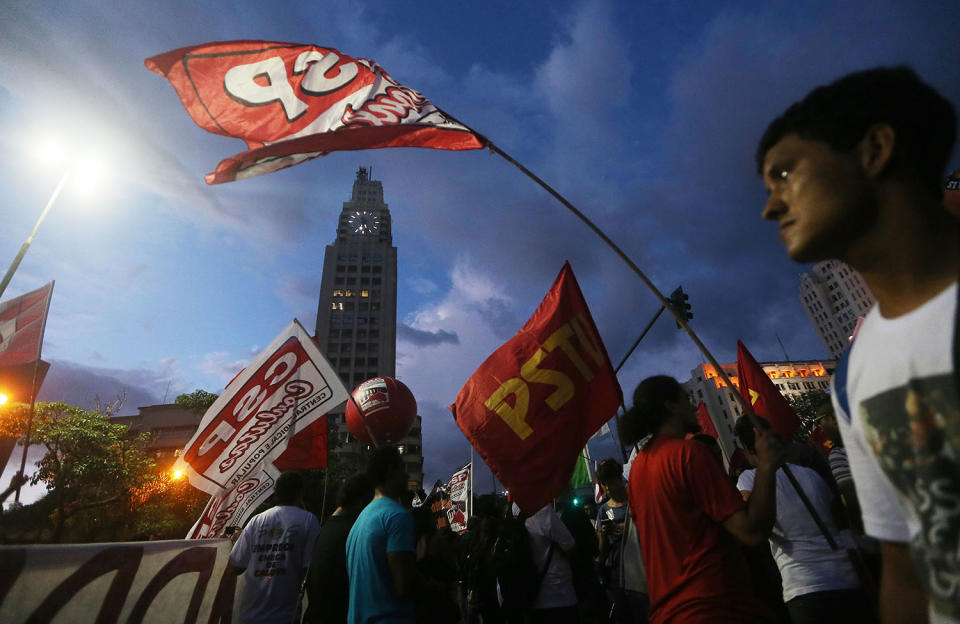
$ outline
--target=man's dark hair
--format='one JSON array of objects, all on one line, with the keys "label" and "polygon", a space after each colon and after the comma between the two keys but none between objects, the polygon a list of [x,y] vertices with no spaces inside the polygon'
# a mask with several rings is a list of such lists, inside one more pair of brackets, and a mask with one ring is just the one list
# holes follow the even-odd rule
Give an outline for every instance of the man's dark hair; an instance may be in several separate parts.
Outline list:
[{"label": "man's dark hair", "polygon": [[634,444],[646,436],[655,433],[669,417],[665,404],[668,401],[674,401],[684,392],[682,387],[677,380],[672,377],[659,375],[650,377],[640,382],[634,392],[633,397],[633,406],[629,409],[621,420],[620,427],[620,436],[623,443],[627,445]]},{"label": "man's dark hair", "polygon": [[390,446],[384,446],[372,450],[368,457],[366,472],[374,487],[381,486],[385,484],[390,469],[403,466],[401,455],[396,447]]},{"label": "man's dark hair", "polygon": [[364,506],[372,500],[374,493],[374,486],[369,477],[364,473],[357,473],[346,478],[339,488],[336,502],[338,507],[349,508]]},{"label": "man's dark hair", "polygon": [[[734,432],[743,447],[750,453],[756,453],[755,444],[755,430],[754,425],[750,418],[742,415],[736,422],[734,428]],[[762,429],[766,430],[771,428],[769,422],[762,417],[756,416],[757,419]]]},{"label": "man's dark hair", "polygon": [[942,197],[944,171],[955,140],[956,130],[956,114],[951,103],[919,78],[913,70],[904,66],[876,68],[849,74],[830,84],[816,88],[802,100],[795,103],[769,125],[759,143],[756,154],[757,169],[761,174],[766,153],[785,136],[795,134],[804,139],[823,141],[836,151],[845,152],[854,148],[873,124],[886,123],[895,131],[895,147],[886,173],[908,178],[918,183],[919,188],[938,198]]},{"label": "man's dark hair", "polygon": [[275,496],[278,504],[283,505],[292,505],[297,503],[304,489],[305,483],[303,475],[296,471],[288,471],[282,473],[277,480],[275,488]]},{"label": "man's dark hair", "polygon": [[623,468],[621,464],[614,459],[609,457],[601,461],[597,469],[597,479],[600,484],[609,485],[623,480]]}]

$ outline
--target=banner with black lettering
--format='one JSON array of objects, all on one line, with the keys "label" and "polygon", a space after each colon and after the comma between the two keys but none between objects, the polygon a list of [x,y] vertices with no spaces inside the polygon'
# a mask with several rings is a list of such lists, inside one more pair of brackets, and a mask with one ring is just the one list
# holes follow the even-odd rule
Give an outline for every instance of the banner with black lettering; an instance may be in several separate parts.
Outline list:
[{"label": "banner with black lettering", "polygon": [[471,488],[471,477],[472,464],[467,464],[466,466],[454,473],[447,486],[447,492],[449,497],[450,505],[446,510],[448,522],[451,530],[459,534],[466,531],[471,509],[470,500],[472,495]]},{"label": "banner with black lettering", "polygon": [[0,547],[0,622],[10,623],[85,622],[138,622],[149,623],[238,621],[233,607],[238,578],[227,565],[232,543],[228,540],[213,540],[200,543],[186,540],[68,545],[10,546]]},{"label": "banner with black lettering", "polygon": [[183,450],[177,465],[189,478],[192,485],[215,496],[228,496],[244,483],[253,488],[263,487],[263,480],[254,483],[264,472],[263,466],[277,458],[284,452],[291,437],[347,400],[348,391],[304,328],[295,320],[232,381],[205,414],[196,432]]}]

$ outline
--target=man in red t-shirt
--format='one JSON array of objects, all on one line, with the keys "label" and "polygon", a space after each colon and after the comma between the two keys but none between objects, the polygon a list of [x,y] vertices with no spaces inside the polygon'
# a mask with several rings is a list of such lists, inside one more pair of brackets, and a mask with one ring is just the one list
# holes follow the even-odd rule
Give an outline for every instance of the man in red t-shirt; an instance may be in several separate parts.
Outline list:
[{"label": "man in red t-shirt", "polygon": [[695,408],[678,382],[671,377],[657,376],[641,381],[634,394],[634,405],[621,422],[622,436],[627,444],[641,443],[632,465],[628,485],[629,500],[640,541],[651,601],[650,622],[714,623],[727,622],[747,623],[776,621],[755,595],[737,541],[753,546],[764,545],[775,520],[775,472],[782,462],[782,445],[771,432],[758,432],[756,449],[759,462],[754,489],[746,504],[706,445],[683,438],[687,433],[699,431]]}]

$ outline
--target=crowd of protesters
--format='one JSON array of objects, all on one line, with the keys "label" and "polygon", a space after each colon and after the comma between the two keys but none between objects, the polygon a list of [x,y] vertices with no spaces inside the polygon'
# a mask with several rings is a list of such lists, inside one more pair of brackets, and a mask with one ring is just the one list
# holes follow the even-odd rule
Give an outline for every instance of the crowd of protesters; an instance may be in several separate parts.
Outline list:
[{"label": "crowd of protesters", "polygon": [[254,518],[236,543],[230,562],[248,575],[242,621],[292,622],[297,615],[300,580],[305,577],[307,622],[566,623],[625,622],[778,622],[797,624],[843,622],[960,622],[960,407],[958,391],[957,276],[960,271],[960,227],[943,208],[941,177],[954,144],[956,120],[952,106],[907,68],[883,68],[854,73],[815,90],[771,123],[757,149],[757,165],[769,193],[762,217],[777,221],[789,257],[801,263],[838,257],[860,271],[878,301],[834,374],[830,404],[820,405],[821,427],[834,444],[827,460],[810,447],[779,438],[762,418],[747,414],[736,423],[735,435],[749,465],[725,466],[715,439],[702,435],[690,397],[674,378],[658,375],[641,381],[621,422],[621,439],[633,451],[628,467],[606,458],[596,472],[604,497],[593,513],[563,497],[529,515],[512,505],[472,516],[462,536],[437,527],[428,509],[410,510],[405,467],[395,448],[374,449],[366,474],[345,481],[335,513],[322,528],[294,507],[300,482],[284,475],[277,487],[279,506]]}]

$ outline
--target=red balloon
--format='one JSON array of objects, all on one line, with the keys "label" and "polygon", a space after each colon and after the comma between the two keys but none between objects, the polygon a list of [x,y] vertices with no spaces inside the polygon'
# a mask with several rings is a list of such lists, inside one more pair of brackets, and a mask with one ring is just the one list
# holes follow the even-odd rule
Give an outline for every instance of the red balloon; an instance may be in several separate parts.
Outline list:
[{"label": "red balloon", "polygon": [[402,382],[390,377],[375,377],[361,383],[352,393],[353,399],[348,401],[346,411],[346,421],[348,428],[355,438],[363,443],[378,446],[398,443],[406,436],[415,420],[417,409],[416,401],[412,393]]}]

